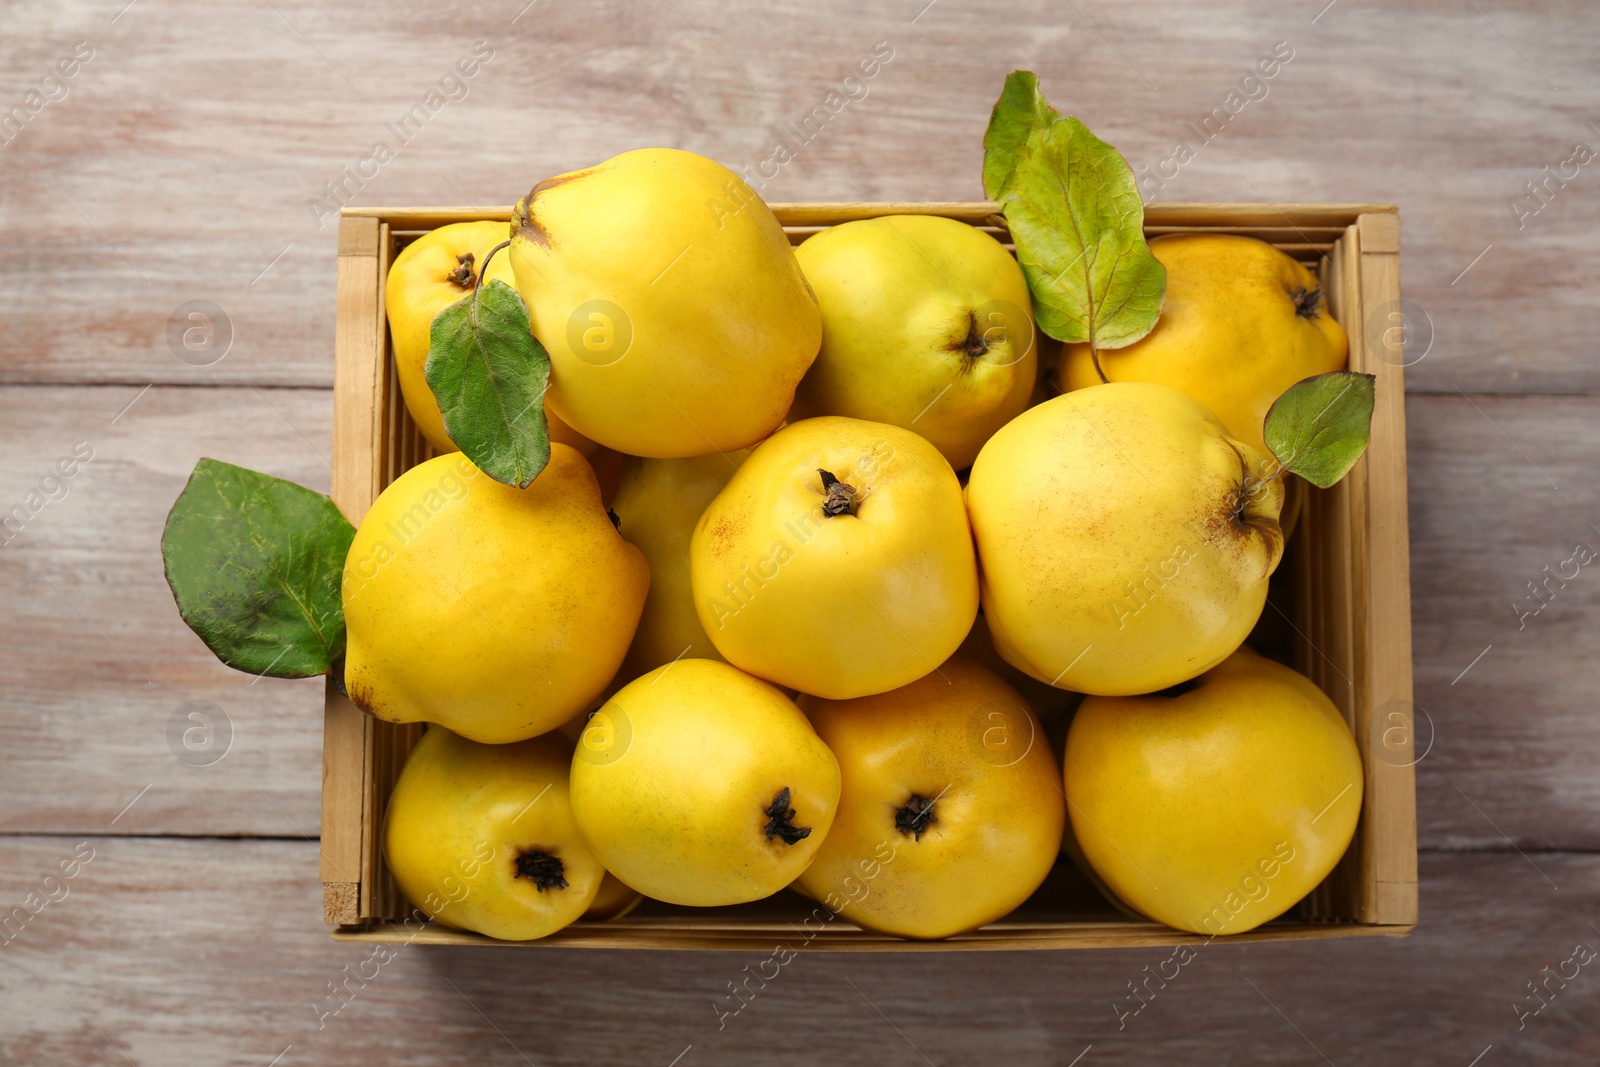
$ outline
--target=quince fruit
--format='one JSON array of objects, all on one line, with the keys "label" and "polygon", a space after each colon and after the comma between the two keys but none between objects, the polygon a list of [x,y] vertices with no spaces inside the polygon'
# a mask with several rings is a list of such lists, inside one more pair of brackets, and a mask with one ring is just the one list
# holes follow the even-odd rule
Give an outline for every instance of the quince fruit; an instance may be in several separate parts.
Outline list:
[{"label": "quince fruit", "polygon": [[517,287],[528,307],[533,334],[547,349],[553,367],[548,405],[565,422],[595,441],[629,455],[670,458],[741,449],[766,436],[785,418],[796,385],[816,355],[822,337],[818,308],[780,224],[755,192],[729,169],[694,153],[672,149],[642,149],[621,154],[596,166],[540,181],[514,209],[510,256]]},{"label": "quince fruit", "polygon": [[732,665],[789,688],[835,700],[897,689],[931,672],[957,649],[970,628],[978,607],[977,567],[957,479],[949,464],[927,439],[899,427],[839,417],[822,417],[790,424],[756,447],[699,519],[691,541],[691,583],[701,623],[717,649]]},{"label": "quince fruit", "polygon": [[830,414],[890,424],[917,432],[932,442],[958,472],[970,466],[986,438],[1028,406],[1038,370],[1028,287],[1018,263],[994,237],[967,223],[937,216],[900,215],[843,223],[810,237],[795,250],[797,258],[818,299],[823,325],[822,349],[798,388],[791,420]]},{"label": "quince fruit", "polygon": [[774,687],[719,661],[685,659],[666,665],[626,685],[589,718],[572,761],[572,805],[580,828],[607,870],[636,891],[670,904],[705,906],[741,903],[769,896],[790,883],[804,870],[829,832],[840,796],[840,765],[793,702]]},{"label": "quince fruit", "polygon": [[440,923],[506,940],[526,940],[547,936],[584,915],[595,899],[606,873],[579,831],[568,802],[569,746],[556,734],[506,745],[481,745],[436,726],[428,729],[412,750],[390,796],[383,834],[388,865],[405,897]]},{"label": "quince fruit", "polygon": [[342,592],[347,633],[345,684],[353,702],[388,722],[436,722],[474,741],[505,744],[552,730],[592,703],[616,672],[634,633],[649,583],[649,568],[640,552],[621,538],[603,508],[594,474],[577,450],[552,442],[549,464],[525,490],[509,487],[482,474],[458,453],[433,458],[404,473],[379,495],[358,528],[345,563]]},{"label": "quince fruit", "polygon": [[1138,697],[1087,697],[1075,715],[1067,737],[1064,776],[1073,834],[1089,864],[1117,898],[1148,917],[1182,930],[1215,935],[1243,933],[1284,913],[1324,879],[1349,846],[1362,808],[1362,765],[1351,730],[1329,698],[1307,678],[1244,647],[1216,668],[1173,691]]},{"label": "quince fruit", "polygon": [[1269,578],[1282,558],[1283,536],[1277,521],[1284,493],[1267,456],[1228,435],[1220,420],[1198,402],[1166,386],[1117,382],[1067,393],[1025,412],[989,439],[974,465],[965,492],[981,564],[983,612],[997,650],[1005,660],[1042,682],[1087,694],[1124,695],[1154,692],[1201,674],[1231,655],[1249,634],[1265,605]]},{"label": "quince fruit", "polygon": [[625,458],[612,506],[623,537],[640,548],[650,566],[651,584],[637,631],[619,675],[619,685],[678,658],[724,659],[705,632],[695,607],[690,578],[690,544],[693,530],[705,508],[734,475],[748,452],[671,459]]},{"label": "quince fruit", "polygon": [[[1253,238],[1215,234],[1164,235],[1149,242],[1150,250],[1167,270],[1166,292],[1160,316],[1150,333],[1132,345],[1098,353],[1103,371],[1112,382],[1151,382],[1170,386],[1201,402],[1221,419],[1231,436],[1266,454],[1262,430],[1268,409],[1286,389],[1305,378],[1345,368],[1348,352],[1347,334],[1327,310],[1318,278],[1305,266],[1273,246]],[[1087,345],[1067,345],[1057,371],[1062,392],[1100,384]]]},{"label": "quince fruit", "polygon": [[909,938],[938,939],[974,929],[1010,913],[1036,890],[1053,866],[1061,844],[1065,807],[1058,767],[1040,722],[1019,693],[986,667],[957,654],[924,678],[890,692],[838,702],[802,696],[799,704],[839,761],[844,783],[833,828],[798,883],[805,893],[863,928]]}]

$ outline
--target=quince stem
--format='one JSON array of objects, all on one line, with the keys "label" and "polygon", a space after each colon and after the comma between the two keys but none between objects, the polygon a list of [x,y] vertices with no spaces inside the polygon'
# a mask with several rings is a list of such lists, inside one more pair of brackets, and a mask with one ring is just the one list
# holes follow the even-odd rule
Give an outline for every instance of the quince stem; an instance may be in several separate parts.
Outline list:
[{"label": "quince stem", "polygon": [[1271,474],[1264,477],[1247,479],[1239,491],[1238,498],[1238,510],[1241,514],[1246,503],[1255,498],[1258,493],[1266,486],[1283,478],[1289,469],[1274,457],[1275,469]]},{"label": "quince stem", "polygon": [[486,277],[488,268],[493,256],[513,243],[508,239],[491,248],[485,255],[474,286],[474,296],[481,287]]},{"label": "quince stem", "polygon": [[1101,365],[1099,357],[1099,351],[1097,343],[1092,338],[1088,341],[1093,366],[1095,371],[1102,383],[1109,384],[1109,380]]}]

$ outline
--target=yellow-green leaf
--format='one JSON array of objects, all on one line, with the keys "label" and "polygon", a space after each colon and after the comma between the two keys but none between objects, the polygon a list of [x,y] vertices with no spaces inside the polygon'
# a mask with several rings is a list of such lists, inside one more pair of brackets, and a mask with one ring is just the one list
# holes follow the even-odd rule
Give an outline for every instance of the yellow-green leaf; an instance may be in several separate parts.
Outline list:
[{"label": "yellow-green leaf", "polygon": [[1062,341],[1091,343],[1098,348],[1121,348],[1147,335],[1159,318],[1165,287],[1165,270],[1149,249],[1143,234],[1143,205],[1132,170],[1115,149],[1097,137],[1076,117],[1063,118],[1040,94],[1034,74],[1018,70],[1009,75],[993,111],[985,139],[984,186],[998,202],[1013,237],[1032,297],[1036,319],[1041,330]]},{"label": "yellow-green leaf", "polygon": [[1368,446],[1375,401],[1375,377],[1369,374],[1341,371],[1310,377],[1288,388],[1273,404],[1265,417],[1264,440],[1282,467],[1325,489],[1336,483],[1355,465]]},{"label": "yellow-green leaf", "polygon": [[984,140],[983,182],[987,197],[998,200],[1014,170],[1032,130],[1060,120],[1060,113],[1046,101],[1039,89],[1037,76],[1031,71],[1018,70],[1008,74],[999,98],[994,105]]}]

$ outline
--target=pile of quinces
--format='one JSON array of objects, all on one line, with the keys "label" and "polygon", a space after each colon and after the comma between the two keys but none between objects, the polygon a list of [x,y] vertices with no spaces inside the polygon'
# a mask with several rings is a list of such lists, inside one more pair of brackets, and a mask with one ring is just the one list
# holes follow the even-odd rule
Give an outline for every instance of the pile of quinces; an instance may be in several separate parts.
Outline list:
[{"label": "pile of quinces", "polygon": [[285,677],[334,673],[356,705],[386,722],[428,722],[389,799],[383,838],[388,867],[408,899],[438,922],[504,939],[539,939],[579,919],[620,916],[643,898],[699,907],[739,904],[793,889],[857,926],[907,938],[948,938],[1002,918],[1032,895],[1064,853],[1121,909],[1199,934],[1237,934],[1282,914],[1325,877],[1349,845],[1362,805],[1362,768],[1350,730],[1328,697],[1302,675],[1247,648],[1305,484],[1334,482],[1360,457],[1372,408],[1371,378],[1343,373],[1347,343],[1308,267],[1254,238],[1198,233],[1145,238],[1133,176],[1115,151],[1043,101],[1030,74],[1009,77],[985,139],[984,182],[998,213],[981,226],[938,215],[871,211],[792,240],[752,187],[722,165],[686,151],[646,148],[537,183],[506,222],[448,224],[406,243],[387,270],[386,305],[392,359],[409,414],[435,455],[393,478],[354,530],[324,496],[226,464],[202,460],[170,517],[162,548],[183,617],[231,666]]}]

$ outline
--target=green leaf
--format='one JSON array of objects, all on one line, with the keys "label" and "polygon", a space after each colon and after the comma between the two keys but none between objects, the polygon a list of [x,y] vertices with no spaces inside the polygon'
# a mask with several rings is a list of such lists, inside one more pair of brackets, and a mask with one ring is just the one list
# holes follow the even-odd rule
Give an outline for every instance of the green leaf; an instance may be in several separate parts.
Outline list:
[{"label": "green leaf", "polygon": [[986,192],[1001,205],[1032,295],[1036,320],[1043,331],[1062,341],[1091,343],[1098,348],[1121,348],[1147,335],[1158,319],[1165,287],[1165,270],[1148,249],[1143,233],[1143,205],[1132,170],[1116,150],[1096,137],[1077,118],[1065,118],[1040,94],[1037,77],[1030,71],[1013,71],[1006,79],[986,129],[983,177]]},{"label": "green leaf", "polygon": [[1037,77],[1032,71],[1013,71],[1007,77],[1000,96],[994,105],[984,140],[983,182],[987,197],[998,200],[1014,171],[1031,132],[1061,119],[1060,113],[1046,101],[1039,90]]},{"label": "green leaf", "polygon": [[1264,440],[1282,467],[1325,489],[1338,482],[1354,465],[1367,448],[1375,400],[1375,377],[1369,374],[1341,371],[1312,376],[1287,389],[1272,405],[1265,418]]},{"label": "green leaf", "polygon": [[327,673],[344,652],[345,632],[340,590],[344,562],[356,530],[327,497],[290,482],[205,457],[198,462],[168,516],[161,544],[166,577],[184,621],[226,665],[253,674],[296,679]]},{"label": "green leaf", "polygon": [[429,352],[424,377],[439,404],[447,434],[473,464],[499,482],[525,489],[544,468],[551,453],[543,402],[551,367],[547,352],[531,334],[529,314],[519,294],[508,284],[494,279],[439,313],[431,323]]},{"label": "green leaf", "polygon": [[998,198],[1032,294],[1036,319],[1042,331],[1063,342],[1090,342],[1102,349],[1129,345],[1148,334],[1159,318],[1165,286],[1165,270],[1150,251],[1143,235],[1143,206],[1131,168],[1115,149],[1098,138],[1080,121],[1071,117],[1033,127]]}]

